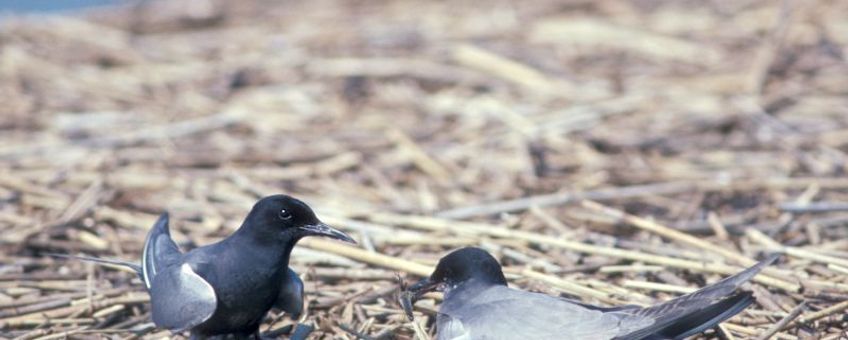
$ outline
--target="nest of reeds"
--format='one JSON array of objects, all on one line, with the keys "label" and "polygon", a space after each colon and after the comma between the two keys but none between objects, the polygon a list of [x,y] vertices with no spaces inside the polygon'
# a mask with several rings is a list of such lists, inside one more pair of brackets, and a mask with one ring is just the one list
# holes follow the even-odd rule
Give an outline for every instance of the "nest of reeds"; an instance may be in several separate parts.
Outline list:
[{"label": "nest of reeds", "polygon": [[[326,240],[306,239],[295,249],[291,264],[306,282],[307,308],[301,323],[314,328],[311,337],[331,339],[409,339],[427,336],[439,301],[419,301],[414,324],[408,322],[396,300],[398,275],[409,280],[428,274],[438,257],[459,246],[478,245],[499,257],[513,286],[603,305],[655,303],[688,292],[742,269],[764,253],[785,252],[781,261],[750,285],[758,302],[706,336],[734,339],[845,339],[848,300],[848,180],[845,176],[848,147],[848,3],[837,1],[535,1],[531,2],[337,1],[151,1],[66,16],[3,17],[0,32],[0,337],[26,339],[87,338],[156,338],[169,335],[151,324],[146,294],[133,273],[47,257],[46,253],[82,254],[138,260],[145,233],[160,212],[170,211],[174,236],[185,248],[210,243],[232,232],[258,197],[284,192],[306,200],[324,221],[355,235],[361,245],[351,248]],[[283,334],[294,322],[271,314],[262,329]]]}]

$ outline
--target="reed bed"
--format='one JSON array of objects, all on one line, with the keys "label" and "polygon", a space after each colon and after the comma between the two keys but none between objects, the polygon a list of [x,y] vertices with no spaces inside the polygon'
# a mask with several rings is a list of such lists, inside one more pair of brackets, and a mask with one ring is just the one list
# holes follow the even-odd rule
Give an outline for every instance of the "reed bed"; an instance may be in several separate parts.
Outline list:
[{"label": "reed bed", "polygon": [[284,192],[308,201],[323,220],[352,234],[360,241],[355,247],[320,239],[304,239],[295,250],[291,264],[306,282],[307,313],[297,322],[271,314],[262,329],[272,335],[288,334],[295,322],[312,328],[311,339],[409,339],[430,337],[438,295],[418,303],[415,324],[407,321],[396,301],[399,276],[408,282],[428,274],[439,257],[460,246],[483,246],[501,260],[513,286],[604,305],[657,303],[739,271],[766,253],[781,252],[786,255],[751,284],[757,303],[704,338],[743,339],[845,339],[848,303],[848,62],[848,3],[841,1],[450,1],[205,1],[146,2],[62,16],[3,17],[0,22],[0,338],[19,339],[105,338],[162,338],[170,333],[153,328],[143,287],[133,273],[45,256],[52,252],[138,259],[145,234],[159,213],[170,211],[174,236],[185,249],[215,241],[235,230],[257,197]]}]

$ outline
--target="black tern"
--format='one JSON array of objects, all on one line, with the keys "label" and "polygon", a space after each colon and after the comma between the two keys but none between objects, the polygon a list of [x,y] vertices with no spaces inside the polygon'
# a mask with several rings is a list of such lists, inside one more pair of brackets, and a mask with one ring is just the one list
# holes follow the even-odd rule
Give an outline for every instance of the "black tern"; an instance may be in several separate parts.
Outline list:
[{"label": "black tern", "polygon": [[654,306],[644,307],[632,305],[613,307],[601,307],[584,304],[562,298],[509,288],[499,263],[487,252],[478,248],[469,247],[457,250],[442,258],[431,276],[409,287],[402,295],[401,303],[411,316],[411,304],[428,291],[442,291],[445,297],[439,309],[436,322],[438,339],[540,339],[625,340],[678,340],[700,333],[739,313],[754,302],[753,294],[736,289],[778,258],[777,253],[743,271],[697,291]]},{"label": "black tern", "polygon": [[256,203],[238,230],[221,241],[183,253],[172,239],[168,228],[169,218],[167,213],[163,214],[154,225],[145,242],[140,265],[124,261],[80,256],[64,256],[85,260],[129,267],[136,271],[149,292],[153,321],[157,326],[174,332],[191,331],[191,339],[220,338],[230,336],[239,339],[253,337],[259,339],[259,327],[269,309],[276,308],[284,311],[294,318],[299,317],[303,306],[303,283],[294,271],[288,268],[290,253],[299,239],[308,236],[324,236],[355,244],[350,236],[321,222],[304,202],[286,195],[274,195],[263,198]]}]

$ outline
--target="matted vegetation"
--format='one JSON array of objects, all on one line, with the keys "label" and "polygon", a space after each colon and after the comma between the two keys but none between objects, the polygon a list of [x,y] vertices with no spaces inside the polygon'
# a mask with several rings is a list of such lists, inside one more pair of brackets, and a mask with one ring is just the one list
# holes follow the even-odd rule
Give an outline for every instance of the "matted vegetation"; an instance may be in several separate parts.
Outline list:
[{"label": "matted vegetation", "polygon": [[[461,245],[480,245],[500,258],[514,286],[601,304],[651,304],[687,292],[739,270],[768,251],[788,254],[751,285],[759,302],[706,337],[754,339],[844,339],[848,296],[848,179],[845,175],[848,146],[848,3],[841,1],[426,1],[185,1],[153,2],[62,17],[3,17],[0,37],[0,337],[25,339],[88,338],[158,338],[169,334],[152,326],[144,288],[132,273],[45,256],[52,251],[138,260],[145,233],[160,212],[171,211],[173,234],[187,248],[216,241],[233,231],[258,197],[284,192],[307,200],[324,221],[351,233],[361,242],[356,248],[321,239],[304,239],[296,249],[291,262],[307,284],[308,308],[302,323],[316,327],[311,338],[411,339],[417,336],[396,302],[397,274],[409,281],[427,274],[440,256]],[[429,331],[438,301],[425,299],[416,307],[416,321]],[[270,316],[262,329],[282,333],[293,321]]]}]

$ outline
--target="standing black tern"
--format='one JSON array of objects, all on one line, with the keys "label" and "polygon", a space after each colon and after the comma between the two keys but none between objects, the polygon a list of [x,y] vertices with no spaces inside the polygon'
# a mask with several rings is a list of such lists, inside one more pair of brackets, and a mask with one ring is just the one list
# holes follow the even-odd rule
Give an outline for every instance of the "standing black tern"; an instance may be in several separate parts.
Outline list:
[{"label": "standing black tern", "polygon": [[445,295],[437,316],[436,327],[439,340],[456,339],[525,339],[638,340],[677,340],[698,334],[741,312],[755,300],[751,293],[736,291],[740,286],[778,258],[776,254],[743,271],[697,291],[654,306],[642,307],[632,305],[608,308],[582,304],[561,298],[509,288],[499,263],[487,252],[478,248],[469,247],[457,250],[442,258],[431,276],[408,288],[403,295],[408,300],[400,301],[410,316],[412,303],[428,291],[441,291]]},{"label": "standing black tern", "polygon": [[175,332],[190,331],[192,339],[216,338],[230,336],[237,338],[259,338],[259,327],[267,312],[273,308],[281,309],[297,319],[303,306],[303,284],[295,272],[288,268],[290,253],[298,240],[306,236],[324,236],[348,242],[356,243],[350,236],[321,222],[304,202],[286,195],[274,195],[262,199],[256,203],[238,230],[228,237],[216,243],[194,249],[185,253],[181,252],[169,233],[167,212],[161,216],[148,234],[143,250],[141,265],[117,260],[72,256],[68,257],[129,267],[137,272],[149,292],[153,321],[157,326]]}]

